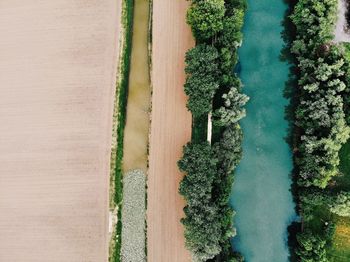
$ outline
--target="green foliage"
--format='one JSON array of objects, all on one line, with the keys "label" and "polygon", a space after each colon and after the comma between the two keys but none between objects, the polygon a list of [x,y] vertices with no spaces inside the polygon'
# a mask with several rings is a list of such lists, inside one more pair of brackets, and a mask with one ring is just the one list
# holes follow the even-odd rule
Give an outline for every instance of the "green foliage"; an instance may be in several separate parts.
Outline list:
[{"label": "green foliage", "polygon": [[233,14],[229,16],[225,16],[223,20],[223,28],[218,38],[218,43],[220,46],[231,47],[237,48],[241,43],[243,37],[242,34],[241,30],[243,26],[244,18],[244,10],[242,9],[232,9]]},{"label": "green foliage", "polygon": [[186,64],[185,71],[187,75],[184,91],[189,97],[187,105],[188,108],[192,113],[194,117],[199,117],[210,112],[212,108],[212,100],[216,91],[219,86],[217,79],[218,61],[218,54],[217,49],[204,43],[193,48],[187,52],[185,60]]},{"label": "green foliage", "polygon": [[296,27],[298,34],[298,38],[307,38],[312,41],[308,42],[312,45],[317,44],[322,44],[329,41],[333,38],[332,34],[336,19],[337,9],[337,0],[325,0],[319,1],[311,0],[299,0],[295,7],[294,11],[291,18]]},{"label": "green foliage", "polygon": [[332,38],[332,33],[337,7],[337,0],[315,1],[300,0],[297,4],[291,18],[297,30],[297,36],[291,50],[297,58],[300,77],[298,82],[300,91],[299,103],[296,109],[296,124],[302,132],[300,139],[299,154],[296,163],[300,169],[298,183],[302,186],[313,186],[325,188],[330,180],[339,173],[338,169],[339,161],[339,150],[349,137],[350,129],[346,122],[344,102],[347,80],[348,67],[344,60],[344,51],[337,46],[328,43]]},{"label": "green foliage", "polygon": [[128,91],[130,64],[133,21],[133,14],[134,4],[133,0],[123,0],[122,21],[122,25],[124,29],[124,36],[125,41],[123,47],[123,51],[120,58],[121,62],[120,69],[120,82],[116,89],[117,91],[118,105],[117,103],[118,110],[117,121],[118,119],[117,130],[117,146],[115,170],[114,202],[118,209],[117,213],[118,219],[116,226],[115,246],[111,253],[109,260],[111,262],[121,262],[120,254],[121,250],[122,218],[122,209],[121,202],[122,204],[123,184],[122,180],[123,176],[122,168],[124,133],[124,129],[126,120],[126,111]]},{"label": "green foliage", "polygon": [[191,7],[188,9],[187,16],[187,22],[191,27],[193,33],[196,39],[202,40],[206,40],[212,37],[222,30],[223,26],[222,20],[225,13],[225,9],[224,0],[207,0],[203,1],[192,1]]},{"label": "green foliage", "polygon": [[304,232],[298,235],[299,246],[297,251],[298,261],[329,261],[326,257],[326,244],[330,246],[335,231],[334,216],[331,212],[336,213],[346,212],[346,195],[332,196],[331,192],[336,184],[333,178],[339,175],[338,167],[340,162],[339,153],[341,148],[348,139],[350,134],[349,121],[346,116],[349,112],[349,60],[344,46],[332,43],[333,33],[337,12],[337,0],[299,0],[296,4],[291,18],[296,30],[296,37],[291,46],[291,52],[295,55],[297,68],[298,84],[295,100],[297,102],[295,114],[296,136],[295,160],[299,190],[299,206],[303,221]]},{"label": "green foliage", "polygon": [[185,197],[187,205],[184,209],[186,217],[182,219],[185,229],[186,246],[192,253],[196,261],[205,261],[212,258],[221,251],[220,242],[220,229],[221,225],[220,221],[221,217],[218,211],[218,207],[213,203],[211,194],[216,173],[216,168],[217,160],[209,144],[205,143],[195,144],[188,143],[184,148],[184,153],[183,157],[178,163],[179,169],[186,174],[180,184],[179,193]]},{"label": "green foliage", "polygon": [[333,201],[330,205],[330,211],[340,216],[346,217],[350,217],[350,192],[341,192],[335,197],[334,197]]},{"label": "green foliage", "polygon": [[187,78],[185,85],[185,92],[189,97],[187,105],[188,109],[192,112],[193,116],[198,117],[204,114],[208,114],[211,110],[212,106],[212,99],[215,93],[219,86],[215,79],[210,76],[206,76],[197,74],[195,74]]},{"label": "green foliage", "polygon": [[314,216],[316,215],[315,210],[319,207],[323,207],[327,199],[325,195],[319,190],[316,189],[314,190],[307,189],[302,192],[299,197],[300,201],[300,204],[302,208],[302,214],[303,220],[306,224],[316,218],[316,219],[320,219],[319,218]]},{"label": "green foliage", "polygon": [[235,124],[227,127],[224,131],[221,138],[219,142],[215,143],[213,147],[216,155],[218,156],[219,165],[219,171],[228,175],[232,172],[239,162],[242,156],[242,150],[241,145],[243,136],[242,131],[239,125]]},{"label": "green foliage", "polygon": [[[233,252],[229,241],[236,233],[233,224],[233,217],[235,213],[229,205],[229,197],[233,180],[233,170],[240,160],[242,153],[241,147],[242,131],[237,123],[245,114],[243,107],[248,99],[245,95],[241,94],[241,83],[233,71],[238,59],[237,50],[242,40],[241,29],[243,25],[243,18],[246,5],[244,0],[193,0],[187,14],[187,21],[191,26],[198,45],[186,53],[186,75],[185,92],[189,97],[187,106],[193,115],[192,140],[184,149],[184,155],[178,164],[181,171],[187,173],[180,184],[179,191],[188,203],[184,210],[186,215],[182,222],[185,226],[186,247],[191,251],[195,261],[243,261],[243,257],[239,254]],[[206,138],[207,114],[213,111],[215,139],[216,143],[211,147],[208,143],[204,142]],[[220,100],[213,110],[213,104],[214,94],[216,99]]]},{"label": "green foliage", "polygon": [[232,87],[228,93],[223,95],[222,97],[224,101],[224,105],[215,111],[213,115],[216,119],[215,120],[215,124],[219,126],[228,126],[236,123],[244,117],[245,117],[246,113],[245,109],[244,108],[245,104],[248,102],[249,98],[245,94],[239,93],[237,89],[233,87]]},{"label": "green foliage", "polygon": [[300,233],[297,236],[297,240],[299,244],[299,248],[296,252],[301,262],[327,262],[328,260],[326,256],[326,250],[325,248],[326,244],[326,240],[316,235],[309,231],[304,231],[306,232]]},{"label": "green foliage", "polygon": [[209,201],[211,198],[212,185],[216,174],[216,168],[217,160],[215,156],[212,151],[211,147],[208,143],[204,142],[205,143],[196,144],[188,143],[184,148],[184,152],[183,157],[178,163],[179,169],[187,174],[181,182],[179,191],[181,195],[183,195],[189,206],[199,205],[205,201]]}]

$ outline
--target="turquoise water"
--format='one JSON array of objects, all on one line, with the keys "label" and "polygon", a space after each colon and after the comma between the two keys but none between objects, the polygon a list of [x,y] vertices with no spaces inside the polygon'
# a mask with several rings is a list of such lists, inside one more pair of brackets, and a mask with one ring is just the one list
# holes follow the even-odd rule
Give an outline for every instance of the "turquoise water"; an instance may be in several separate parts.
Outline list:
[{"label": "turquoise water", "polygon": [[240,76],[244,85],[244,92],[251,97],[247,107],[247,116],[241,123],[244,133],[243,150],[243,158],[236,172],[231,202],[237,213],[235,220],[238,235],[233,239],[234,249],[240,251],[245,257],[248,262],[281,262],[288,261],[289,253],[287,243],[287,227],[295,217],[294,204],[290,190],[291,181],[290,176],[292,168],[292,157],[290,149],[285,140],[288,124],[284,117],[284,111],[288,101],[282,96],[288,76],[288,65],[279,59],[282,48],[284,44],[281,35],[283,29],[281,24],[287,7],[282,0],[248,0],[248,9],[245,20],[243,44],[239,51],[241,68]]}]

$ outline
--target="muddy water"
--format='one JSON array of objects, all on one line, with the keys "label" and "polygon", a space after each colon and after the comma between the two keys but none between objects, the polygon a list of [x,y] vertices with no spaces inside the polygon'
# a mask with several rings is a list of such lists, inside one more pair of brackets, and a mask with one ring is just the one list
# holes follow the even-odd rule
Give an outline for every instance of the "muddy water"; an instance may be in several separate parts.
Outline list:
[{"label": "muddy water", "polygon": [[148,34],[149,12],[149,0],[135,0],[134,13],[134,19],[132,48],[130,69],[128,98],[127,107],[127,114],[124,138],[124,152],[123,167],[125,172],[131,169],[141,169],[146,172],[147,166],[147,151],[149,124],[150,96],[151,92],[149,74],[148,51]]}]

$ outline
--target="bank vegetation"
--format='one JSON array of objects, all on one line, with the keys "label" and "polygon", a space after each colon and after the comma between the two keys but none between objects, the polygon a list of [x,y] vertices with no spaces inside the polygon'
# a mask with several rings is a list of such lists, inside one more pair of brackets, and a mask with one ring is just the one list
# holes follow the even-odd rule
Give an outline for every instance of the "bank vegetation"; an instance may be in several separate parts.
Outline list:
[{"label": "bank vegetation", "polygon": [[301,228],[297,236],[296,260],[304,262],[319,262],[330,261],[331,254],[327,251],[331,249],[334,234],[336,230],[335,217],[340,216],[349,217],[349,191],[337,190],[343,186],[339,184],[338,179],[341,174],[339,169],[340,159],[339,154],[341,149],[349,138],[350,131],[349,122],[349,104],[350,64],[343,44],[335,44],[332,40],[337,14],[337,0],[324,0],[320,1],[304,0],[298,0],[295,5],[291,18],[295,31],[295,39],[291,46],[291,53],[295,56],[296,68],[295,73],[297,84],[295,92],[294,141],[295,178],[297,187],[296,196],[298,200],[298,210],[302,218]]},{"label": "bank vegetation", "polygon": [[[232,249],[230,240],[236,233],[233,224],[234,211],[228,203],[233,181],[233,170],[241,159],[242,151],[241,147],[242,133],[238,121],[245,116],[244,104],[248,101],[248,97],[242,93],[242,85],[234,70],[238,60],[237,49],[243,40],[241,32],[246,5],[245,0],[192,0],[187,13],[187,21],[191,28],[197,45],[186,53],[186,81],[184,89],[189,98],[187,106],[193,117],[192,139],[184,148],[184,155],[178,163],[180,170],[186,174],[180,184],[179,192],[185,199],[187,204],[184,210],[186,216],[182,219],[185,229],[186,246],[191,251],[194,261],[243,261],[243,257]],[[213,128],[211,143],[207,142],[206,131],[209,112],[212,113]]]}]

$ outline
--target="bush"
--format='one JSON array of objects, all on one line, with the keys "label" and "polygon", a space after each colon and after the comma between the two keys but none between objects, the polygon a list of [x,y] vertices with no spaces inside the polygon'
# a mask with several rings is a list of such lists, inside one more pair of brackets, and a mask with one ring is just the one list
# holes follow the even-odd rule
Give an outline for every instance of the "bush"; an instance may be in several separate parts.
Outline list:
[{"label": "bush", "polygon": [[296,252],[299,257],[298,261],[303,262],[328,262],[328,260],[326,256],[326,250],[325,248],[326,244],[326,240],[323,239],[319,236],[314,235],[311,231],[306,231],[297,235],[297,240],[299,244],[299,248]]}]

